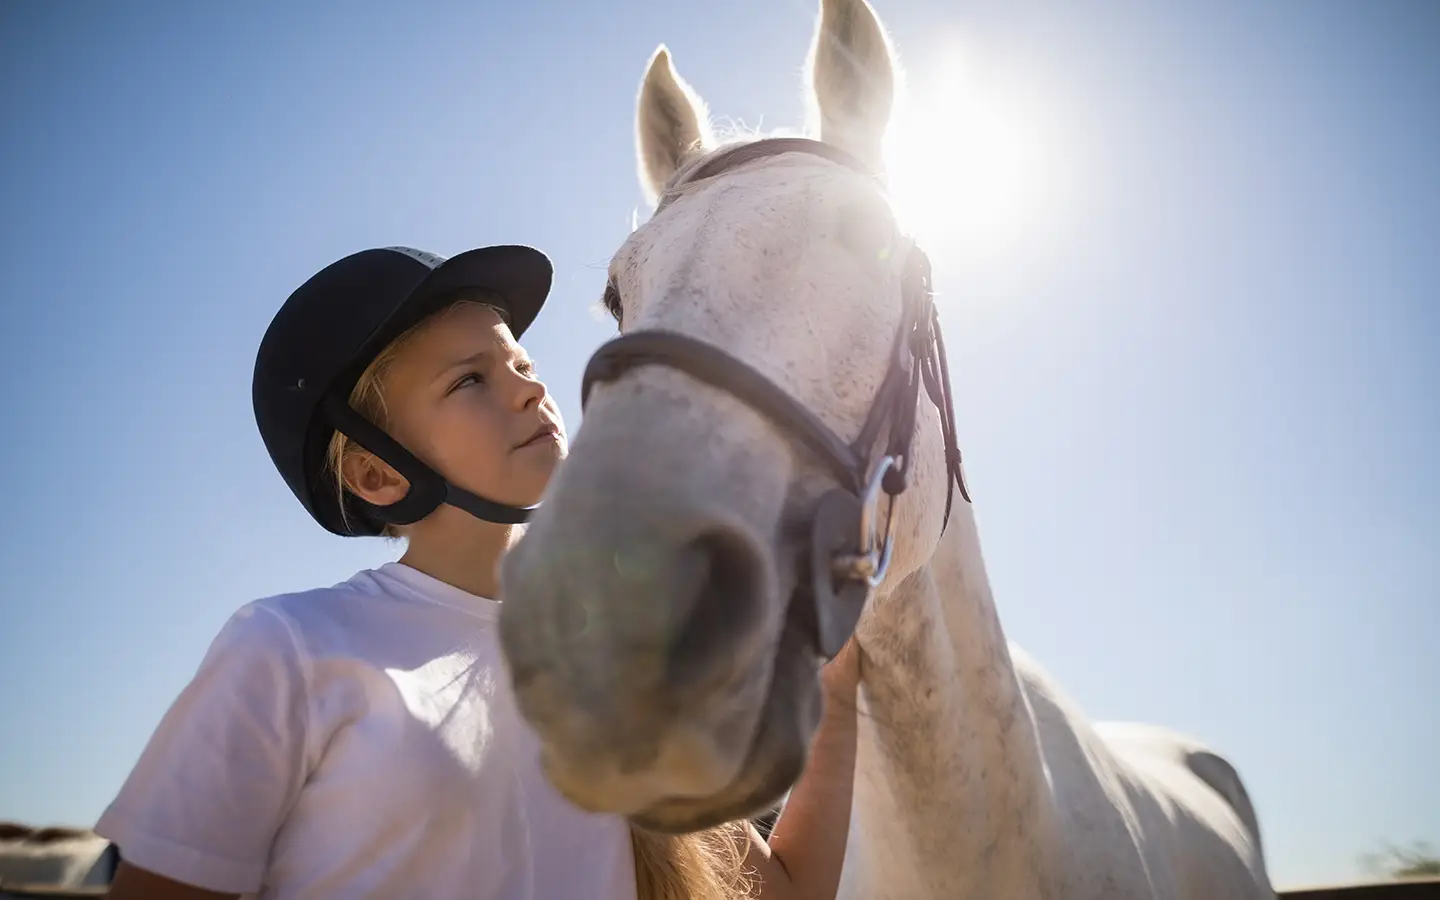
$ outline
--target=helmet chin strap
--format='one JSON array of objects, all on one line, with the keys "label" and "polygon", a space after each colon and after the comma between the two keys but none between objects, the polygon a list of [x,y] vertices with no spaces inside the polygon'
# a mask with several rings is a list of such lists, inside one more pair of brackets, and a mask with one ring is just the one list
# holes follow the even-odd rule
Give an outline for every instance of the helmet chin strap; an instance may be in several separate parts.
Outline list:
[{"label": "helmet chin strap", "polygon": [[515,507],[489,500],[450,483],[383,431],[357,412],[345,401],[332,395],[321,402],[332,425],[394,468],[410,483],[410,489],[406,496],[396,503],[383,506],[372,504],[357,497],[354,502],[372,519],[388,524],[405,525],[419,521],[443,504],[458,508],[483,521],[498,524],[522,524],[540,506]]},{"label": "helmet chin strap", "polygon": [[[526,507],[515,507],[502,504],[481,497],[446,481],[446,495],[444,503],[464,511],[478,519],[497,524],[524,524],[533,512],[539,508],[539,504]],[[391,507],[371,507],[375,511],[383,511]]]}]

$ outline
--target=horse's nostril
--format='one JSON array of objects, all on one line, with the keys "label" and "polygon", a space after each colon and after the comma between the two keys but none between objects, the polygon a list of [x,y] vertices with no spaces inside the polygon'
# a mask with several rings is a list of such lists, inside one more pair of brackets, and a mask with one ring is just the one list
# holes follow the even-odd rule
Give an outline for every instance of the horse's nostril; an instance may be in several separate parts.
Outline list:
[{"label": "horse's nostril", "polygon": [[676,611],[677,624],[667,656],[667,674],[672,684],[690,685],[704,680],[708,673],[723,671],[723,666],[732,660],[744,636],[758,624],[763,586],[761,561],[754,547],[742,536],[727,529],[713,529],[699,535],[681,549],[681,564],[686,583],[693,586]]}]

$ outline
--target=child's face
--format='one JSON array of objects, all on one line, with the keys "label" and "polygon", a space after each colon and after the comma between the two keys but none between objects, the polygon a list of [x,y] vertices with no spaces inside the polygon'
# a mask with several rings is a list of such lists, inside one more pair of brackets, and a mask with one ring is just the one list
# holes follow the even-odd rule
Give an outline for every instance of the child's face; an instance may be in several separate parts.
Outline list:
[{"label": "child's face", "polygon": [[558,462],[567,454],[567,441],[559,409],[536,374],[529,358],[494,309],[464,302],[420,326],[390,364],[382,389],[390,435],[449,481],[478,495],[507,505],[528,506],[538,502]]}]

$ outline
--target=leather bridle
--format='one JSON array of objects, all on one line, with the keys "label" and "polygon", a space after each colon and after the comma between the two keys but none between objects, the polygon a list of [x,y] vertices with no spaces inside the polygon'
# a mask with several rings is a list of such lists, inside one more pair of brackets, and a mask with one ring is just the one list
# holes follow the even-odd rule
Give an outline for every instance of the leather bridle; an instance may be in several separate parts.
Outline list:
[{"label": "leather bridle", "polygon": [[[848,444],[814,414],[755,369],[715,345],[672,330],[644,329],[621,335],[601,346],[589,361],[582,380],[582,410],[595,383],[612,382],[641,365],[666,365],[726,392],[768,418],[826,464],[840,486],[822,495],[813,514],[808,552],[802,552],[801,575],[790,601],[789,614],[802,617],[816,651],[826,659],[833,658],[851,637],[870,592],[885,579],[892,553],[894,499],[907,488],[922,383],[941,416],[948,476],[943,530],[948,524],[955,486],[968,503],[970,499],[961,469],[945,348],[934,303],[929,258],[912,240],[905,263],[901,320],[894,340],[889,366],[857,438]],[[773,138],[736,146],[701,163],[671,188],[724,174],[754,160],[799,151],[820,156],[870,175],[864,164],[831,145],[802,138]],[[877,520],[880,494],[889,496],[883,532]],[[888,423],[888,434],[882,454],[870,458]]]}]

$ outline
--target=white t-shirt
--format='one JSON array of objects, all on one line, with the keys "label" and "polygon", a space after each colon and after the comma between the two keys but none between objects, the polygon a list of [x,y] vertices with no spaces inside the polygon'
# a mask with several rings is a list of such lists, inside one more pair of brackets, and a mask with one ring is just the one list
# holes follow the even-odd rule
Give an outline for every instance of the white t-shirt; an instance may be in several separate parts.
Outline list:
[{"label": "white t-shirt", "polygon": [[125,785],[95,826],[131,863],[184,883],[270,900],[359,897],[634,900],[635,880],[628,826],[621,818],[584,813],[559,796],[540,772],[536,739],[516,711],[497,637],[499,603],[472,595],[401,564],[391,563],[330,588],[258,600],[240,609],[220,631],[195,676],[163,718]]}]

